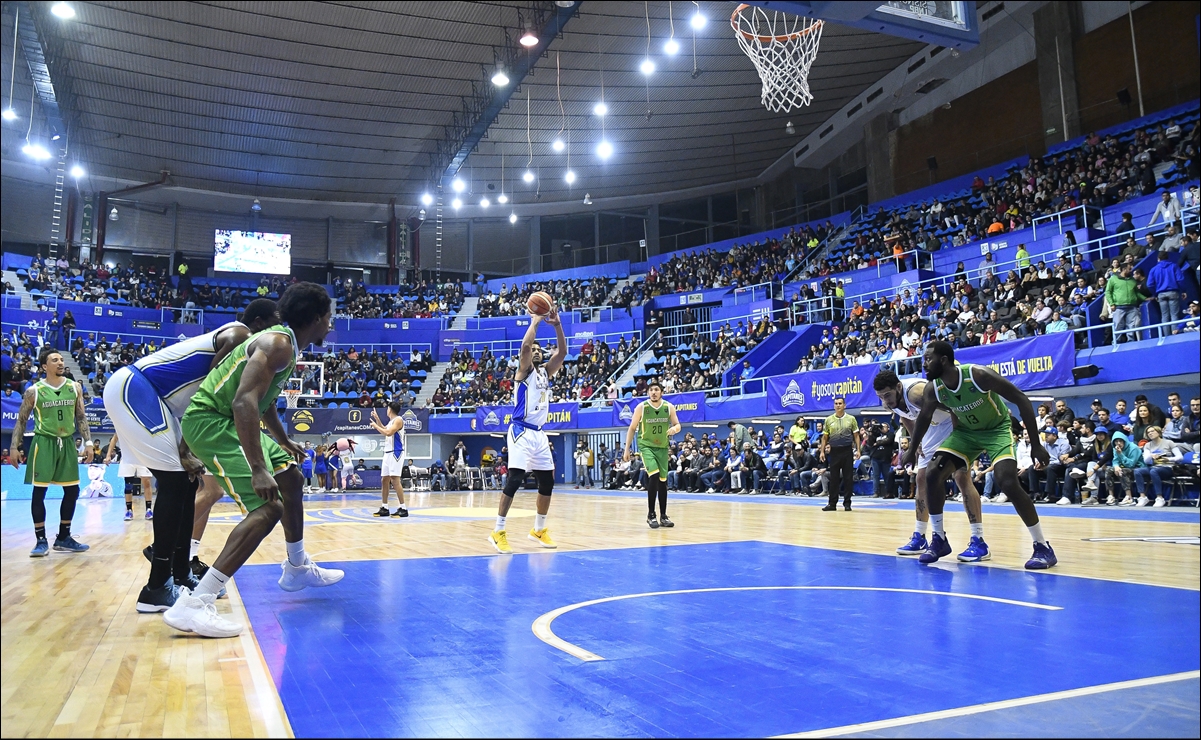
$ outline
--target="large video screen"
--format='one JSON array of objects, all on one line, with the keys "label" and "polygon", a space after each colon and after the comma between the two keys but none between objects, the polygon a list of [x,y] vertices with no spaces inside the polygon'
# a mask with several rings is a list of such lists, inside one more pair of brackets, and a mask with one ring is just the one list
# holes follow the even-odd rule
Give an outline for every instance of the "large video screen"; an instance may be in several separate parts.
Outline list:
[{"label": "large video screen", "polygon": [[214,270],[228,272],[261,273],[283,275],[290,274],[290,262],[291,234],[284,234],[222,230],[215,230],[215,243]]}]

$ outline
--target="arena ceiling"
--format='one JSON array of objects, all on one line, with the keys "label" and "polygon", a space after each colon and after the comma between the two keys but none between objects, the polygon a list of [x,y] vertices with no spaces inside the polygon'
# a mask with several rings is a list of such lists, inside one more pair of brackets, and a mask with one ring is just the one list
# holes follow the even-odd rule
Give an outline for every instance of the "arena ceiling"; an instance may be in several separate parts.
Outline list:
[{"label": "arena ceiling", "polygon": [[[56,85],[69,85],[74,111],[65,111],[92,173],[135,181],[154,180],[165,168],[177,186],[266,197],[373,202],[395,197],[410,204],[431,187],[431,163],[445,129],[475,85],[485,85],[505,28],[518,28],[518,12],[530,3],[406,2],[73,2],[78,15],[65,23],[36,7],[42,32],[50,36]],[[688,21],[695,3],[586,0],[513,95],[461,172],[475,194],[499,194],[503,153],[506,189],[518,204],[539,195],[542,202],[673,191],[755,177],[851,99],[922,48],[919,43],[827,23],[810,77],[813,105],[789,114],[772,114],[761,106],[759,77],[735,41],[727,20],[735,3],[700,2],[709,23],[695,33]],[[603,121],[592,110],[603,94],[611,112],[603,119],[604,134],[616,151],[607,162],[595,156]],[[566,185],[567,154],[553,152],[550,145],[565,122],[576,185]],[[659,68],[649,79],[637,70],[647,50],[646,10],[650,10],[651,54]],[[680,52],[669,58],[663,52],[671,10]],[[531,149],[538,179],[534,187],[519,182]],[[11,29],[4,42],[5,62],[12,53]],[[527,148],[526,97],[531,129]]]}]

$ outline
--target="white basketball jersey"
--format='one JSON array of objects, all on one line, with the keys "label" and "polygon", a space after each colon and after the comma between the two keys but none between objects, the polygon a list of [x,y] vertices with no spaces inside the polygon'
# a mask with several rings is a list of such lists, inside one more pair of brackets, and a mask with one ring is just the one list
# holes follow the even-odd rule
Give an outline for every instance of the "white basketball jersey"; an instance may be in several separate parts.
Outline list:
[{"label": "white basketball jersey", "polygon": [[183,340],[136,361],[133,365],[149,380],[174,416],[181,419],[194,394],[208,374],[216,353],[216,337],[222,331],[235,326],[246,327],[240,322],[230,322],[211,332]]},{"label": "white basketball jersey", "polygon": [[550,381],[544,368],[539,367],[532,370],[525,379],[517,384],[514,414],[511,418],[515,421],[521,421],[534,426],[540,427],[546,423],[548,417],[550,397]]},{"label": "white basketball jersey", "polygon": [[406,435],[403,425],[396,433],[385,436],[384,445],[385,454],[390,454],[396,459],[400,459],[405,449]]},{"label": "white basketball jersey", "polygon": [[[895,413],[902,418],[915,422],[921,411],[921,406],[913,403],[910,399],[912,388],[919,383],[929,382],[919,378],[902,379],[903,390],[908,410],[894,409]],[[930,431],[943,425],[951,426],[951,416],[943,409],[939,408],[935,411],[930,423]]]}]

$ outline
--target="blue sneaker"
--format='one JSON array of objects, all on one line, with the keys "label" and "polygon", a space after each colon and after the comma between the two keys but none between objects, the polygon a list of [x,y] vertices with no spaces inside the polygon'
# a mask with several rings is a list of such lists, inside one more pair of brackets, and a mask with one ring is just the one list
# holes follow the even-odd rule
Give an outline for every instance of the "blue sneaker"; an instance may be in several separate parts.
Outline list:
[{"label": "blue sneaker", "polygon": [[133,521],[133,512],[127,509],[124,515],[124,521]]},{"label": "blue sneaker", "polygon": [[971,536],[968,548],[956,557],[961,562],[977,562],[991,559],[991,555],[988,547],[985,541],[981,537]]},{"label": "blue sneaker", "polygon": [[35,546],[30,553],[30,558],[41,557],[46,557],[49,552],[49,544],[47,538],[42,537],[37,539]]},{"label": "blue sneaker", "polygon": [[1026,569],[1034,570],[1047,569],[1057,564],[1057,558],[1053,550],[1048,542],[1039,543],[1035,541],[1033,555],[1025,564]]},{"label": "blue sneaker", "polygon": [[56,551],[81,553],[89,550],[90,546],[78,542],[70,535],[66,538],[56,538],[53,548]]},{"label": "blue sneaker", "polygon": [[898,555],[917,555],[926,550],[928,546],[927,541],[924,535],[915,531],[907,544],[897,548],[896,551]]},{"label": "blue sneaker", "polygon": [[937,561],[941,558],[951,554],[952,550],[945,536],[934,533],[931,538],[929,547],[919,555],[919,562],[926,564],[933,563]]},{"label": "blue sneaker", "polygon": [[141,591],[135,607],[138,613],[149,613],[164,612],[174,605],[180,594],[179,589],[170,577],[161,588],[154,589],[144,586]]}]

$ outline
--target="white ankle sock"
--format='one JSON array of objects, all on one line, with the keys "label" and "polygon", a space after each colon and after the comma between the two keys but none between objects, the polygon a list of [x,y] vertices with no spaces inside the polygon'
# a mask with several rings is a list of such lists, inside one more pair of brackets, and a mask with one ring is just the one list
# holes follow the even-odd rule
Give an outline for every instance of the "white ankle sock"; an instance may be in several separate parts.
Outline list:
[{"label": "white ankle sock", "polygon": [[505,531],[506,527],[506,516],[497,516],[496,522],[494,530],[495,532]]},{"label": "white ankle sock", "polygon": [[1046,541],[1041,529],[1041,524],[1035,524],[1035,525],[1028,527],[1028,529],[1032,538],[1035,543],[1045,543]]},{"label": "white ankle sock", "polygon": [[971,523],[970,526],[971,532],[971,536],[974,537],[983,538],[984,528],[982,523]]},{"label": "white ankle sock", "polygon": [[297,567],[304,564],[306,557],[303,539],[296,542],[286,542],[287,557],[290,564]]},{"label": "white ankle sock", "polygon": [[207,594],[218,595],[230,577],[219,572],[214,567],[210,567],[201,580],[194,593],[197,596]]},{"label": "white ankle sock", "polygon": [[535,519],[535,530],[540,531],[546,528],[546,521],[547,515],[543,514],[536,514]]},{"label": "white ankle sock", "polygon": [[933,533],[941,537],[945,537],[945,533],[943,523],[944,514],[930,514],[930,523]]},{"label": "white ankle sock", "polygon": [[929,525],[929,521],[920,521],[920,520],[916,522],[916,527],[915,532],[923,536],[923,537],[927,535]]},{"label": "white ankle sock", "polygon": [[191,539],[189,560],[190,559],[197,557],[200,545],[200,540],[196,539]]}]

